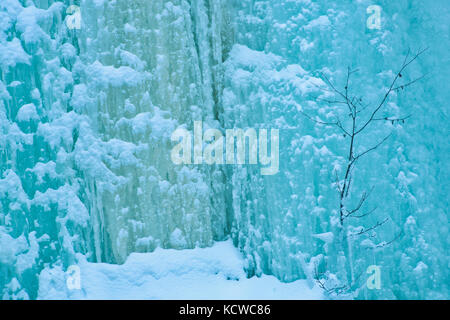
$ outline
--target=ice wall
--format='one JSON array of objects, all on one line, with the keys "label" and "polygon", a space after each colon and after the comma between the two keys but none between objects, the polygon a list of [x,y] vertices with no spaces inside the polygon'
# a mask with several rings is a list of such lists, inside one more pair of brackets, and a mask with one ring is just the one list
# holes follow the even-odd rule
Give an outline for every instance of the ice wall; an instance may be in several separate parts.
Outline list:
[{"label": "ice wall", "polygon": [[[359,165],[354,184],[356,192],[375,186],[369,205],[379,207],[375,215],[354,225],[370,226],[386,216],[391,219],[371,238],[352,241],[350,259],[354,274],[363,274],[359,298],[448,298],[448,200],[447,129],[448,19],[450,15],[447,1],[378,1],[383,10],[381,30],[366,29],[368,1],[343,1],[169,0],[102,1],[0,0],[0,298],[37,298],[39,273],[55,267],[64,269],[76,262],[75,253],[83,254],[92,262],[122,263],[131,252],[149,252],[158,247],[178,249],[209,246],[229,236],[245,256],[248,275],[272,274],[284,281],[306,279],[313,282],[314,264],[340,278],[349,277],[334,239],[337,196],[332,184],[332,169],[342,164],[346,140],[330,128],[313,124],[297,111],[323,116],[333,111],[318,103],[318,71],[325,71],[340,82],[348,65],[361,68],[355,88],[374,100],[386,84],[390,70],[395,72],[408,48],[430,47],[430,51],[411,69],[412,75],[430,73],[424,81],[391,99],[390,110],[397,115],[404,111],[414,115],[405,125],[382,125],[371,130],[378,135],[395,132],[390,141]],[[170,159],[170,134],[179,126],[192,130],[193,120],[202,120],[210,128],[280,128],[280,174],[263,177],[255,166],[174,166]],[[382,266],[382,290],[369,291],[363,285],[368,265]],[[67,7],[74,4],[81,8],[81,30],[70,30],[65,22]],[[374,251],[373,246],[400,235],[389,247]],[[362,144],[369,146],[375,141],[366,138]]]},{"label": "ice wall", "polygon": [[[271,273],[288,282],[299,277],[313,278],[316,263],[320,272],[332,272],[341,279],[351,277],[345,269],[345,258],[353,269],[352,282],[362,289],[357,294],[361,298],[442,298],[448,295],[448,199],[448,164],[444,161],[449,151],[445,135],[448,108],[444,98],[449,95],[445,78],[448,68],[448,27],[449,7],[445,1],[428,2],[418,1],[378,1],[383,11],[381,30],[368,30],[366,26],[368,1],[241,1],[236,10],[236,44],[225,64],[224,117],[226,126],[260,126],[279,127],[282,134],[280,145],[280,174],[272,177],[260,177],[251,168],[237,169],[232,173],[234,222],[232,232],[236,243],[247,255],[249,268],[256,273]],[[299,110],[332,122],[336,111],[317,99],[323,92],[316,87],[322,84],[314,75],[323,71],[343,88],[347,66],[360,69],[356,80],[351,83],[352,87],[372,103],[380,100],[393,73],[397,72],[409,48],[415,51],[430,46],[430,51],[409,70],[410,80],[422,74],[428,75],[421,83],[393,96],[383,114],[396,116],[412,114],[412,118],[402,125],[383,124],[371,128],[368,135],[361,137],[361,148],[373,146],[379,141],[369,137],[375,135],[381,139],[390,132],[394,134],[387,143],[359,163],[354,174],[353,191],[357,194],[374,187],[367,209],[379,207],[375,213],[361,221],[353,221],[349,226],[369,228],[387,217],[390,221],[368,236],[349,240],[350,254],[343,256],[335,240],[338,199],[334,185],[334,169],[339,168],[348,152],[348,140],[332,128],[316,124],[304,117]],[[365,284],[367,267],[378,264],[382,271],[382,290],[367,290]],[[381,249],[377,247],[393,240],[392,244]]]},{"label": "ice wall", "polygon": [[[209,246],[216,240],[224,239],[228,229],[226,222],[224,192],[224,175],[220,169],[209,167],[175,167],[170,160],[170,134],[179,126],[192,127],[194,120],[204,120],[209,125],[219,127],[217,101],[220,88],[215,79],[221,77],[217,65],[221,63],[223,51],[221,29],[227,12],[218,1],[114,1],[23,1],[7,0],[0,3],[1,24],[0,43],[1,79],[0,198],[0,287],[4,298],[35,298],[37,293],[37,276],[42,268],[62,265],[64,269],[74,262],[74,252],[84,253],[91,261],[117,263],[123,262],[130,252],[152,251],[157,246],[177,249]],[[71,3],[81,7],[81,30],[69,29],[64,21],[67,8]]]}]

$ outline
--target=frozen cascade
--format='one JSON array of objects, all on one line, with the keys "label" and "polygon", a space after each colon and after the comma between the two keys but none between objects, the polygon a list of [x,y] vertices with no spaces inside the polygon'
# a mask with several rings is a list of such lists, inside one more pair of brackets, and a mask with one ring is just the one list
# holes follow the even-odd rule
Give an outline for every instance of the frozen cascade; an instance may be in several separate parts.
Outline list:
[{"label": "frozen cascade", "polygon": [[[69,30],[63,22],[68,2],[35,1],[24,5],[17,1],[1,2],[2,25],[1,42],[2,59],[1,106],[1,177],[0,184],[1,206],[0,223],[1,289],[9,297],[18,296],[18,292],[31,298],[36,296],[37,276],[42,268],[62,263],[66,267],[74,262],[74,254],[79,251],[95,262],[123,263],[130,252],[147,252],[159,247],[181,249],[212,245],[213,241],[224,239],[228,232],[224,195],[224,175],[220,168],[202,167],[175,167],[170,160],[170,134],[180,124],[192,125],[194,119],[203,119],[212,126],[218,126],[215,98],[218,89],[213,80],[220,76],[216,65],[221,62],[222,48],[221,26],[224,19],[220,3],[206,4],[202,1],[136,1],[131,4],[127,1],[81,1],[82,30]],[[7,289],[17,282],[26,290]]]},{"label": "frozen cascade", "polygon": [[[74,0],[0,0],[0,299],[36,299],[39,289],[39,277],[86,259],[91,263],[122,264],[134,252],[151,252],[158,248],[186,249],[212,246],[214,242],[231,238],[244,257],[247,276],[270,274],[285,282],[307,279],[312,285],[315,265],[341,278],[346,277],[342,259],[333,240],[338,199],[330,177],[333,167],[342,164],[345,148],[344,139],[330,128],[309,122],[297,110],[324,116],[328,111],[318,101],[318,71],[327,71],[340,82],[348,65],[360,68],[361,81],[353,85],[364,94],[379,97],[390,71],[395,72],[409,48],[430,47],[430,52],[412,67],[412,74],[430,74],[422,84],[392,98],[388,107],[395,113],[402,111],[414,115],[405,125],[376,127],[380,134],[394,132],[391,140],[359,164],[354,184],[356,191],[363,192],[368,184],[375,186],[369,204],[379,209],[363,222],[367,227],[388,216],[391,221],[378,230],[375,239],[350,243],[355,274],[364,274],[369,265],[382,266],[382,290],[359,290],[357,298],[448,298],[448,140],[446,136],[449,94],[447,88],[450,9],[446,0],[422,1],[417,0],[377,1],[383,9],[383,29],[370,31],[366,27],[368,1],[281,0]],[[280,128],[280,173],[263,177],[256,166],[176,166],[170,160],[171,134],[179,126],[192,130],[195,120],[202,120],[208,128]],[[74,3],[81,9],[82,29],[69,30],[66,24],[67,8]],[[383,250],[375,250],[374,244],[390,240],[399,233],[401,237]],[[362,141],[369,147],[374,141]]]},{"label": "frozen cascade", "polygon": [[[392,139],[358,165],[353,185],[360,195],[369,184],[374,186],[369,208],[375,206],[379,209],[363,222],[368,228],[388,216],[390,223],[376,230],[376,238],[352,243],[352,263],[356,275],[364,275],[369,265],[379,265],[383,271],[381,290],[368,290],[363,286],[359,298],[448,298],[448,203],[448,164],[440,162],[449,154],[449,146],[443,133],[448,113],[445,98],[449,96],[444,76],[448,71],[449,26],[445,21],[450,15],[449,5],[444,1],[429,2],[405,1],[379,1],[386,19],[381,30],[366,30],[366,8],[372,3],[364,1],[241,1],[236,14],[236,43],[225,65],[225,87],[223,94],[225,127],[267,126],[280,128],[280,174],[263,178],[250,168],[236,169],[231,176],[233,183],[233,237],[238,246],[246,255],[251,272],[273,274],[287,282],[301,277],[313,279],[315,266],[344,277],[342,257],[330,236],[336,227],[335,218],[338,199],[333,182],[333,168],[339,167],[346,152],[344,138],[327,126],[317,125],[306,119],[298,110],[325,117],[329,111],[318,103],[317,71],[329,72],[342,84],[348,66],[360,69],[361,82],[351,84],[364,95],[383,95],[383,82],[373,79],[385,72],[396,72],[409,48],[430,47],[432,51],[413,67],[412,74],[430,74],[425,83],[391,99],[389,106],[394,113],[414,114],[407,125],[393,127],[390,123],[378,130],[382,136],[394,130]],[[401,237],[383,250],[376,250],[376,244],[395,239],[397,234]],[[363,137],[363,143],[369,147],[376,142]]]}]

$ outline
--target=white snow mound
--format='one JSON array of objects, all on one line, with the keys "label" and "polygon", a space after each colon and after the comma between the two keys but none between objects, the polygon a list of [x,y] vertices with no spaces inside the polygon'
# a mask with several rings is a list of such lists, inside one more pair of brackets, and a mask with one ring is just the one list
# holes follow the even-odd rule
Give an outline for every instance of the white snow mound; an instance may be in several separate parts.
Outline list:
[{"label": "white snow mound", "polygon": [[81,288],[69,290],[66,283],[69,277],[62,269],[57,267],[44,269],[40,275],[39,299],[206,299],[236,299],[240,300],[253,299],[323,299],[321,288],[315,287],[311,288],[306,280],[301,280],[291,283],[282,283],[273,276],[265,275],[248,279],[244,271],[244,262],[242,256],[230,241],[218,242],[212,247],[188,250],[158,249],[151,253],[132,253],[123,265],[116,265],[101,263],[89,263],[81,255],[78,264],[80,272]]}]

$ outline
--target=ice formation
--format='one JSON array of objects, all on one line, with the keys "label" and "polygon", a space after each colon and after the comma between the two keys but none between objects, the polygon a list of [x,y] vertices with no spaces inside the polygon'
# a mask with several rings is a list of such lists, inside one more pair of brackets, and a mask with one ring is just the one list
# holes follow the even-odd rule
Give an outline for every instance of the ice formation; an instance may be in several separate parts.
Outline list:
[{"label": "ice formation", "polygon": [[[138,254],[167,249],[210,248],[216,242],[231,238],[242,255],[247,277],[273,275],[284,283],[304,279],[314,284],[316,266],[338,280],[347,277],[343,259],[364,278],[354,297],[362,299],[449,298],[448,249],[448,119],[449,29],[450,7],[447,0],[422,1],[418,0],[377,1],[383,9],[382,28],[371,30],[366,27],[368,1],[294,0],[66,0],[0,0],[0,299],[34,299],[51,289],[52,271],[56,280],[72,265],[84,265],[99,273],[122,268]],[[325,117],[328,111],[316,100],[321,83],[317,71],[325,71],[340,81],[347,66],[361,68],[357,89],[376,99],[410,48],[427,47],[431,49],[410,69],[412,74],[429,74],[424,81],[403,93],[396,94],[389,101],[389,111],[397,116],[400,111],[414,115],[406,124],[377,126],[380,133],[393,132],[392,139],[359,164],[354,184],[357,191],[374,185],[370,205],[379,207],[376,213],[353,227],[372,225],[384,217],[391,219],[370,237],[349,243],[351,255],[340,255],[334,241],[337,196],[329,173],[340,166],[345,149],[344,139],[330,128],[307,121],[298,110]],[[230,128],[280,129],[279,172],[275,175],[261,175],[258,165],[175,165],[171,160],[171,135],[178,127],[193,131],[193,122],[202,120],[206,128],[224,130]],[[379,265],[383,273],[381,290],[370,290],[363,284],[368,266]],[[70,5],[79,6],[80,29],[72,19]],[[381,250],[376,246],[397,236],[402,236]]]}]

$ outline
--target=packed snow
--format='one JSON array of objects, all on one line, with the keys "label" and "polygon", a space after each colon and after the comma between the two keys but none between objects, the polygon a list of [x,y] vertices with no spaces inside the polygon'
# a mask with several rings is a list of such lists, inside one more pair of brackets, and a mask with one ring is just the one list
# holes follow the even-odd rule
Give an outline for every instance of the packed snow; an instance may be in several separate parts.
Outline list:
[{"label": "packed snow", "polygon": [[244,262],[241,255],[230,240],[215,243],[213,247],[182,250],[157,248],[153,253],[132,253],[123,265],[117,265],[102,263],[88,263],[82,255],[78,255],[79,261],[81,289],[68,290],[67,281],[72,274],[64,273],[61,268],[44,269],[41,273],[39,279],[40,288],[38,298],[43,299],[207,299],[313,299],[324,299],[323,293],[321,289],[304,280],[300,280],[290,283],[282,283],[273,276],[265,275],[248,279],[244,270]]}]

